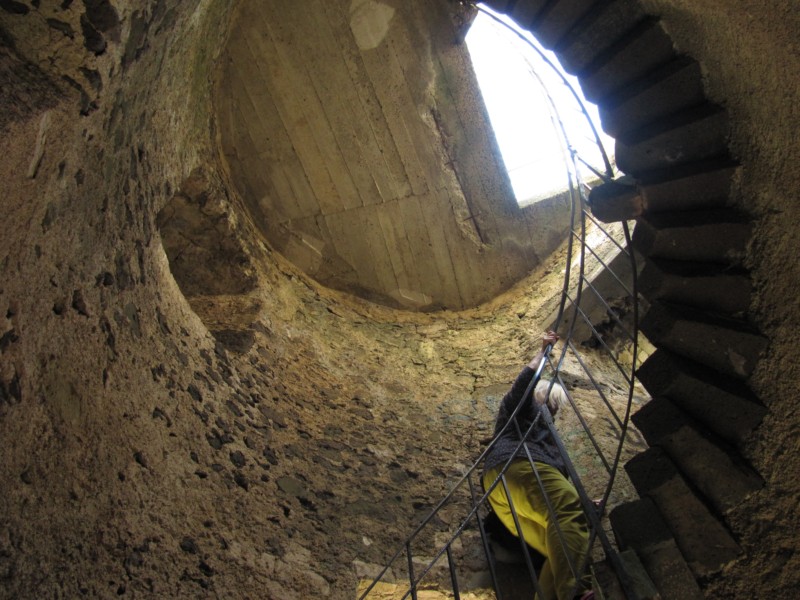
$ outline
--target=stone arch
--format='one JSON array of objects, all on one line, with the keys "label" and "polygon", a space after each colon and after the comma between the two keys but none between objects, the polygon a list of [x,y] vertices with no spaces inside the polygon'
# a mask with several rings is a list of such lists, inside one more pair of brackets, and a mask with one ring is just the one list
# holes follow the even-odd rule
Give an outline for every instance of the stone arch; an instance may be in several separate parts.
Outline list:
[{"label": "stone arch", "polygon": [[[159,212],[156,221],[172,274],[186,299],[220,344],[227,349],[243,353],[253,345],[253,333],[249,326],[255,321],[260,305],[257,298],[258,280],[252,260],[241,240],[242,233],[235,217],[231,212],[224,186],[205,170],[198,168],[190,174]],[[222,310],[212,308],[218,304],[225,306]]]}]

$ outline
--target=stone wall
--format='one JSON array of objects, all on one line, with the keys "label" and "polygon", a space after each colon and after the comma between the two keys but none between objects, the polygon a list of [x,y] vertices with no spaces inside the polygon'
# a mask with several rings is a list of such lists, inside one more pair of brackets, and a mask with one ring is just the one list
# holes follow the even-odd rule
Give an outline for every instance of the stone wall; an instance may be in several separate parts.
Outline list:
[{"label": "stone wall", "polygon": [[[0,477],[0,575],[3,597],[94,596],[352,597],[358,576],[376,570],[462,471],[491,427],[491,409],[535,344],[528,335],[543,325],[529,286],[483,312],[411,318],[320,289],[263,244],[214,165],[209,74],[226,27],[227,2],[114,3],[117,18],[111,34],[79,29],[93,3],[47,3],[23,12],[0,11],[0,22],[18,59],[38,65],[49,92],[5,125],[1,164],[3,182],[2,391],[0,398],[0,438],[7,442]],[[78,76],[91,70],[95,88]]]},{"label": "stone wall", "polygon": [[[234,192],[216,167],[209,77],[225,34],[232,3],[225,0],[26,2],[13,0],[0,4],[2,75],[4,104],[32,89],[29,100],[3,112],[0,169],[3,224],[0,242],[0,439],[3,443],[0,493],[0,596],[266,597],[271,598],[352,597],[357,578],[382,564],[480,449],[500,396],[535,347],[535,338],[553,309],[562,255],[496,301],[470,312],[416,315],[382,309],[317,287],[258,239]],[[797,120],[797,91],[782,84],[797,80],[791,33],[798,31],[796,9],[786,0],[764,15],[754,1],[733,9],[726,3],[665,1],[651,7],[664,13],[675,37],[705,60],[711,92],[726,100],[734,122],[732,143],[744,165],[741,197],[752,204],[758,230],[749,256],[758,290],[752,312],[772,342],[751,383],[771,410],[745,451],[768,485],[733,516],[748,557],[706,584],[709,592],[733,598],[785,594],[797,583],[796,516],[797,483],[785,475],[797,472],[796,431],[797,363],[792,351],[797,309],[790,283],[798,279],[792,230],[798,208],[786,192],[799,177],[791,127]],[[206,260],[220,248],[229,261]]]}]

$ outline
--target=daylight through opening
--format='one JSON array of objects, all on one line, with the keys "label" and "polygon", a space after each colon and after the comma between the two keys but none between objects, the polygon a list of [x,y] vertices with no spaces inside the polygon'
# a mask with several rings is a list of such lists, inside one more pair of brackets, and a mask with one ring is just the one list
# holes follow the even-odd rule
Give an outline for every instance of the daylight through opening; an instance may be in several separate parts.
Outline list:
[{"label": "daylight through opening", "polygon": [[569,188],[571,153],[577,153],[581,179],[588,182],[598,178],[595,172],[606,172],[602,151],[598,146],[598,137],[612,161],[613,139],[602,133],[597,107],[584,99],[577,80],[563,71],[554,53],[544,50],[530,33],[520,29],[511,19],[478,4],[480,9],[465,38],[476,76],[518,204],[524,206],[562,193]]}]

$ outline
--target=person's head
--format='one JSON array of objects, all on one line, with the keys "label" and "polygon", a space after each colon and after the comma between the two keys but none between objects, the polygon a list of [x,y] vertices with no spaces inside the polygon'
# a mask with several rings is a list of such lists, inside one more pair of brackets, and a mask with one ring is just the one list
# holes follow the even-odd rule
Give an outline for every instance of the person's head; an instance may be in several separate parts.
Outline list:
[{"label": "person's head", "polygon": [[537,404],[541,406],[546,403],[551,414],[555,416],[560,408],[568,404],[568,398],[564,389],[557,383],[553,383],[550,389],[551,382],[547,380],[541,379],[536,385],[534,392],[534,398]]}]

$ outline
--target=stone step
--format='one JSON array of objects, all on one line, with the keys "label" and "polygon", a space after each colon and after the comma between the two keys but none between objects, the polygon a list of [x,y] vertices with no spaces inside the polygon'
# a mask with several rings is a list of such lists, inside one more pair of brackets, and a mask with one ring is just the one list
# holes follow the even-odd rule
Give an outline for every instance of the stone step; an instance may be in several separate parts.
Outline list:
[{"label": "stone step", "polygon": [[605,223],[610,223],[635,219],[644,213],[643,197],[637,185],[621,181],[613,181],[601,184],[592,188],[589,195],[588,202],[594,217]]},{"label": "stone step", "polygon": [[752,285],[749,277],[744,271],[732,269],[716,264],[696,263],[649,259],[641,271],[638,281],[638,291],[650,302],[660,301],[733,317],[740,317],[748,311],[751,299]]},{"label": "stone step", "polygon": [[655,397],[633,415],[632,419],[651,447],[656,446],[664,450],[681,472],[704,496],[718,513],[725,515],[753,493],[763,487],[763,481],[734,449],[714,436],[705,435],[698,424],[681,409],[664,397]]},{"label": "stone step", "polygon": [[639,178],[639,188],[642,194],[644,211],[648,213],[688,210],[715,209],[731,207],[732,202],[730,198],[731,180],[737,166],[727,159],[702,161],[651,172]]},{"label": "stone step", "polygon": [[653,500],[673,536],[682,555],[696,578],[711,576],[741,555],[741,549],[727,529],[710,511],[683,478],[665,452],[657,448],[650,448],[627,462],[625,468],[632,483],[641,497],[648,497]]},{"label": "stone step", "polygon": [[607,223],[634,219],[645,213],[674,212],[688,210],[710,210],[732,208],[730,193],[731,179],[736,167],[726,160],[722,161],[704,161],[658,172],[651,172],[647,178],[635,180],[626,176],[614,181],[601,184],[591,189],[589,203],[594,216]]},{"label": "stone step", "polygon": [[[629,598],[635,598],[639,600],[662,600],[662,597],[634,549],[622,550],[617,556],[619,562],[616,570],[612,565],[610,559],[594,562],[591,567],[592,579],[592,586],[596,600],[625,600]],[[623,586],[620,580],[621,576],[625,578],[627,585]]]},{"label": "stone step", "polygon": [[740,379],[745,379],[750,376],[768,344],[768,340],[759,334],[747,323],[710,314],[702,311],[656,302],[651,304],[645,315],[640,321],[640,329],[653,345],[663,348],[697,363],[708,367],[724,375]]},{"label": "stone step", "polygon": [[673,60],[675,56],[672,41],[656,18],[645,18],[628,32],[598,55],[578,76],[585,97],[592,102],[604,107],[606,98],[643,77],[655,69]]},{"label": "stone step", "polygon": [[626,174],[637,177],[650,171],[728,155],[727,144],[729,133],[729,123],[726,112],[718,107],[707,103],[698,107],[693,107],[659,120],[656,124],[627,133],[625,139],[617,139],[615,154],[618,168]]},{"label": "stone step", "polygon": [[668,63],[650,72],[646,76],[627,86],[603,103],[598,111],[603,129],[610,135],[619,139],[626,139],[627,135],[668,116],[689,108],[703,104],[705,99],[700,68],[697,62],[687,57],[678,57]]},{"label": "stone step", "polygon": [[702,600],[703,595],[692,573],[680,552],[672,535],[653,501],[647,497],[615,507],[610,513],[609,517],[618,547],[624,551],[632,548],[636,553],[663,600]]},{"label": "stone step", "polygon": [[643,20],[646,16],[638,0],[612,0],[598,3],[556,46],[556,55],[567,73],[577,75],[583,71],[604,51]]},{"label": "stone step", "polygon": [[531,24],[530,30],[541,44],[548,49],[555,49],[559,43],[591,10],[597,0],[550,0],[538,14]]},{"label": "stone step", "polygon": [[664,349],[657,349],[639,368],[636,373],[637,378],[652,397],[666,397],[700,423],[707,429],[733,445],[740,445],[761,422],[767,410],[745,386]]},{"label": "stone step", "polygon": [[740,264],[745,256],[746,247],[751,235],[752,225],[740,214],[732,210],[716,210],[669,212],[646,214],[639,218],[632,236],[632,242],[637,251],[646,257],[680,261],[716,263],[732,266]]},{"label": "stone step", "polygon": [[521,27],[530,31],[534,21],[548,3],[548,0],[518,0],[507,10],[507,14]]}]

